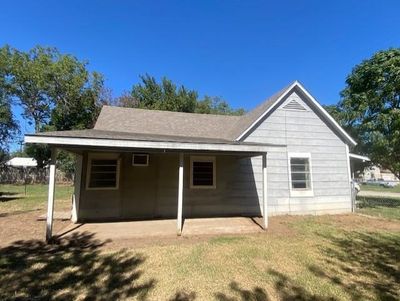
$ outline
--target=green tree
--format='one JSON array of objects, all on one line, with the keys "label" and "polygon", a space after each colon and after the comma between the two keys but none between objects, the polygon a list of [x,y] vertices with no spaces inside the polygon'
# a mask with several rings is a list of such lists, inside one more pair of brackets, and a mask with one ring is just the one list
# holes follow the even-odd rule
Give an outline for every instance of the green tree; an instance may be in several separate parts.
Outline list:
[{"label": "green tree", "polygon": [[9,94],[11,94],[15,100],[24,110],[24,116],[30,124],[33,124],[36,132],[40,131],[42,125],[47,122],[50,116],[50,109],[51,103],[47,92],[48,88],[48,72],[54,58],[54,51],[50,49],[39,47],[34,48],[28,52],[21,52],[6,45],[1,51],[7,53],[8,59],[8,64],[5,69],[7,73],[6,78]]},{"label": "green tree", "polygon": [[0,51],[0,151],[1,155],[0,157],[5,158],[5,155],[8,151],[8,145],[11,139],[15,137],[18,133],[18,124],[14,118],[11,108],[11,98],[6,80],[6,77],[8,73],[7,67],[8,63],[8,55],[7,51]]},{"label": "green tree", "polygon": [[133,104],[137,103],[137,107],[149,109],[170,111],[189,112],[194,112],[196,105],[198,94],[193,90],[189,90],[182,86],[178,88],[172,81],[166,78],[162,78],[161,83],[158,83],[155,78],[147,74],[140,76],[142,82],[133,86],[131,93]]},{"label": "green tree", "polygon": [[390,170],[398,177],[400,177],[400,49],[390,49],[385,51],[380,51],[375,54],[369,59],[362,62],[353,69],[351,74],[346,78],[346,86],[341,94],[342,98],[337,109],[338,114],[337,117],[344,126],[348,128],[352,128],[352,134],[356,136],[361,144],[357,147],[361,152],[369,155],[373,162],[378,164]]},{"label": "green tree", "polygon": [[[66,54],[61,54],[57,49],[38,46],[26,52],[20,51],[5,45],[0,51],[0,73],[3,83],[3,87],[12,98],[14,102],[22,107],[24,111],[24,116],[34,127],[36,132],[52,130],[61,130],[82,129],[92,127],[103,104],[108,102],[105,91],[103,78],[101,74],[88,71],[86,62],[79,61],[76,57]],[[49,158],[50,151],[44,146],[31,145],[27,147],[27,153],[36,158],[40,167],[45,165]],[[68,158],[68,156],[60,156],[60,158]]]},{"label": "green tree", "polygon": [[245,113],[244,109],[240,108],[241,109],[235,109],[231,108],[229,104],[224,100],[218,97],[215,97],[205,96],[204,99],[197,102],[195,110],[196,113],[211,114],[234,115],[242,115]]},{"label": "green tree", "polygon": [[178,88],[171,80],[165,77],[162,79],[160,83],[153,77],[147,74],[140,76],[141,83],[134,85],[130,93],[125,93],[116,100],[117,105],[124,107],[152,109],[157,110],[173,111],[193,113],[214,114],[239,115],[244,113],[243,109],[236,110],[231,108],[227,102],[218,97],[213,97],[205,96],[205,98],[201,100],[198,99],[198,94],[195,90],[191,90],[182,85]]},{"label": "green tree", "polygon": [[62,54],[55,48],[46,48],[39,46],[25,52],[5,46],[1,50],[4,56],[8,58],[8,64],[3,68],[7,75],[6,79],[9,91],[17,103],[24,108],[24,117],[33,123],[36,132],[47,129],[49,124],[51,129],[60,130],[78,129],[91,127],[97,117],[99,109],[103,102],[101,98],[104,84],[102,75],[96,72],[88,72],[87,64],[70,55]]},{"label": "green tree", "polygon": [[18,134],[18,125],[13,116],[11,109],[11,105],[8,97],[4,95],[4,91],[0,87],[0,152],[4,153],[8,151],[8,145],[11,139]]}]

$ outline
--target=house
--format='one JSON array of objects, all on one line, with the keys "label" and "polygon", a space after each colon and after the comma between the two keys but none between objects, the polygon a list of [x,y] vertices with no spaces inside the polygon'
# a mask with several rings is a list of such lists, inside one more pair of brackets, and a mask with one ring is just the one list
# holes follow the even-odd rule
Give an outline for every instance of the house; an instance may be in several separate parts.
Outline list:
[{"label": "house", "polygon": [[367,166],[358,176],[358,179],[363,182],[372,181],[379,181],[392,182],[396,183],[400,181],[399,180],[390,170],[386,169],[383,168],[377,165]]},{"label": "house", "polygon": [[104,106],[93,129],[39,133],[25,136],[25,143],[41,143],[50,145],[53,149],[49,182],[47,238],[51,237],[54,191],[55,153],[57,148],[76,153],[76,171],[72,218],[74,222],[98,220],[172,218],[177,219],[177,233],[182,233],[182,218],[220,216],[262,216],[264,229],[268,227],[268,216],[284,214],[327,214],[352,212],[349,148],[357,144],[337,123],[297,80],[280,91],[251,111],[242,116],[228,116],[159,111]]}]

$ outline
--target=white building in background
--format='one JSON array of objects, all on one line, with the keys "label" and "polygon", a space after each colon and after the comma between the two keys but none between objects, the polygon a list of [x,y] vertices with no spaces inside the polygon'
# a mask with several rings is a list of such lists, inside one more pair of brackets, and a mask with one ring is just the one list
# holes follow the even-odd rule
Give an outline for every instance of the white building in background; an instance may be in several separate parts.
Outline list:
[{"label": "white building in background", "polygon": [[386,169],[381,168],[376,165],[372,165],[374,166],[367,167],[365,168],[363,173],[360,174],[360,178],[364,181],[377,181],[381,180],[386,181],[398,182],[399,180],[393,173]]},{"label": "white building in background", "polygon": [[29,167],[35,167],[37,166],[37,162],[34,158],[24,157],[14,157],[6,162],[7,167],[8,166],[15,167],[20,167],[24,168]]}]

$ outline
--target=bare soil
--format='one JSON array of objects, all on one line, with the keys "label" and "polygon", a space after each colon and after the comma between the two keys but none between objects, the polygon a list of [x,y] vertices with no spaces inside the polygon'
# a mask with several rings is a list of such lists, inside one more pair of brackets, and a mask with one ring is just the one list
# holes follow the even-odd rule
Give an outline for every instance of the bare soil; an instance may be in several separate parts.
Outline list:
[{"label": "bare soil", "polygon": [[[40,222],[38,219],[39,216],[44,213],[42,210],[32,210],[34,211],[22,212],[5,213],[0,216],[0,246],[5,246],[10,244],[13,242],[23,240],[44,240],[45,236],[45,228],[46,222],[42,220]],[[60,221],[56,220],[53,224],[54,231],[58,231],[65,227],[71,222],[67,221]]]}]

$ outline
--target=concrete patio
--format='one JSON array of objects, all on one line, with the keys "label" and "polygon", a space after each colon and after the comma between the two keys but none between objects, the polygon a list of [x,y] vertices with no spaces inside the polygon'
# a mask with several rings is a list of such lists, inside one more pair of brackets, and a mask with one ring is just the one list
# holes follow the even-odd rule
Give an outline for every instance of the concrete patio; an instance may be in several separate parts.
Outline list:
[{"label": "concrete patio", "polygon": [[[71,224],[57,233],[56,236],[67,237],[74,234],[86,232],[95,234],[97,239],[106,240],[132,239],[148,237],[177,237],[176,221],[174,218],[169,220],[157,220],[135,221],[111,222],[97,223]],[[229,234],[256,233],[264,231],[261,226],[259,218],[237,217],[231,217],[227,218],[207,218],[185,219],[183,227],[182,236],[214,235]]]}]

